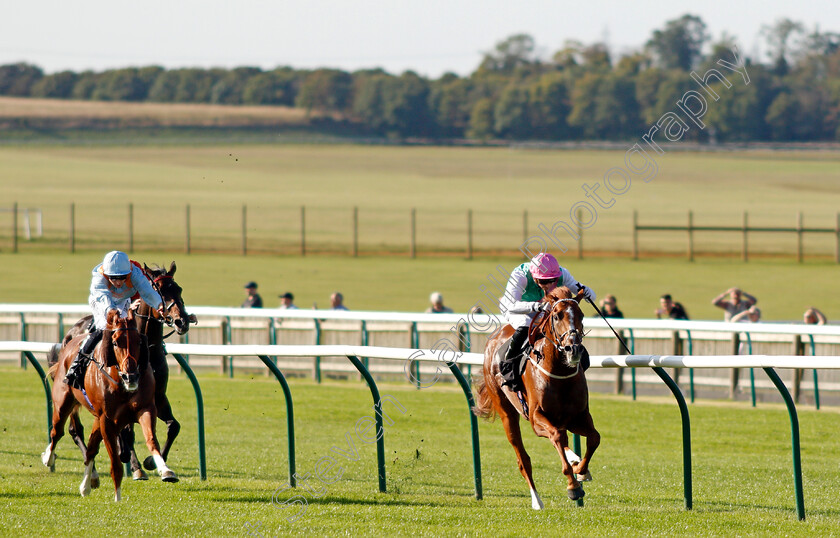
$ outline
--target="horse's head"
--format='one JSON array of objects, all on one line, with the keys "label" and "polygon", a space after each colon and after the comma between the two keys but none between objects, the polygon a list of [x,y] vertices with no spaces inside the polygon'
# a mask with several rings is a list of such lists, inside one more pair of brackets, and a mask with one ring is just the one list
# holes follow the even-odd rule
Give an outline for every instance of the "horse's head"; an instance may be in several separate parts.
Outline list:
[{"label": "horse's head", "polygon": [[139,367],[143,353],[147,352],[133,317],[133,313],[129,311],[129,317],[121,318],[119,312],[113,310],[108,313],[106,329],[103,336],[107,345],[103,346],[105,355],[105,366],[117,366],[123,387],[128,392],[133,392],[137,390],[140,376]]},{"label": "horse's head", "polygon": [[174,281],[173,276],[176,270],[176,265],[173,260],[168,270],[155,266],[149,267],[144,264],[144,272],[160,295],[164,305],[164,323],[174,328],[179,335],[189,332],[189,324],[197,322],[195,316],[187,314],[182,297],[182,288]]},{"label": "horse's head", "polygon": [[546,315],[543,322],[542,330],[548,340],[560,353],[566,365],[570,367],[576,367],[583,356],[584,350],[582,342],[584,336],[583,329],[583,314],[578,303],[583,297],[582,289],[574,298],[567,287],[559,287],[551,291],[543,300],[551,304],[550,309],[546,311]]}]

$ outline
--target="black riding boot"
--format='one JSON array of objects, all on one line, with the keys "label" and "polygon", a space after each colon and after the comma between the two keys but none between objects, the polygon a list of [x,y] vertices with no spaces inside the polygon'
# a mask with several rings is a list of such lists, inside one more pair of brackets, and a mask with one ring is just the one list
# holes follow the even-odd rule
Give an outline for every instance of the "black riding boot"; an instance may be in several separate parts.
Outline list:
[{"label": "black riding boot", "polygon": [[503,379],[502,387],[507,386],[515,392],[524,390],[518,365],[528,338],[528,325],[516,329],[510,340],[510,344],[504,359],[499,364],[501,375]]},{"label": "black riding boot", "polygon": [[93,330],[82,344],[77,355],[69,367],[63,381],[72,387],[82,390],[84,384],[84,375],[87,364],[96,346],[101,339],[103,334],[101,330]]}]

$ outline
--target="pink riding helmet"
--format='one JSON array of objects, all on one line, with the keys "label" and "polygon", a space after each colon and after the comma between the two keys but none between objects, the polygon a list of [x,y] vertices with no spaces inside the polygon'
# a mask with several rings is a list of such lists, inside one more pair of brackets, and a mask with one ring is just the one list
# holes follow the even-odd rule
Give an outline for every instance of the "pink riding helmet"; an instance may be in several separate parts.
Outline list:
[{"label": "pink riding helmet", "polygon": [[556,258],[551,254],[541,252],[532,259],[530,263],[530,272],[535,279],[550,279],[559,278],[561,275],[561,268]]}]

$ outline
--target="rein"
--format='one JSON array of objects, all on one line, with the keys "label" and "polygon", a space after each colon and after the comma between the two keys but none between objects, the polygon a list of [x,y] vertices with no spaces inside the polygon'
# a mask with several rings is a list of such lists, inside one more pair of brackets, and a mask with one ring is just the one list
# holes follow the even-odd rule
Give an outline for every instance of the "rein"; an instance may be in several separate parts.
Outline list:
[{"label": "rein", "polygon": [[628,355],[632,355],[632,353],[624,341],[621,337],[609,323],[606,318],[598,307],[592,300],[587,297],[587,300],[593,307],[598,314],[605,322],[614,334],[624,348]]}]

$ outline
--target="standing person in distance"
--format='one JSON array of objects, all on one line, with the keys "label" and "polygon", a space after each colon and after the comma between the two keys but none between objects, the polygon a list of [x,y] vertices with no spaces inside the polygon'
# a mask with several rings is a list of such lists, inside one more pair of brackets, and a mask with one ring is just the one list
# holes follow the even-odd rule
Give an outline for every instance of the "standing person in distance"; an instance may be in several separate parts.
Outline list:
[{"label": "standing person in distance", "polygon": [[241,308],[263,308],[263,302],[261,296],[257,292],[257,283],[253,281],[247,283],[244,287],[247,291],[248,294],[246,300],[242,303]]}]

